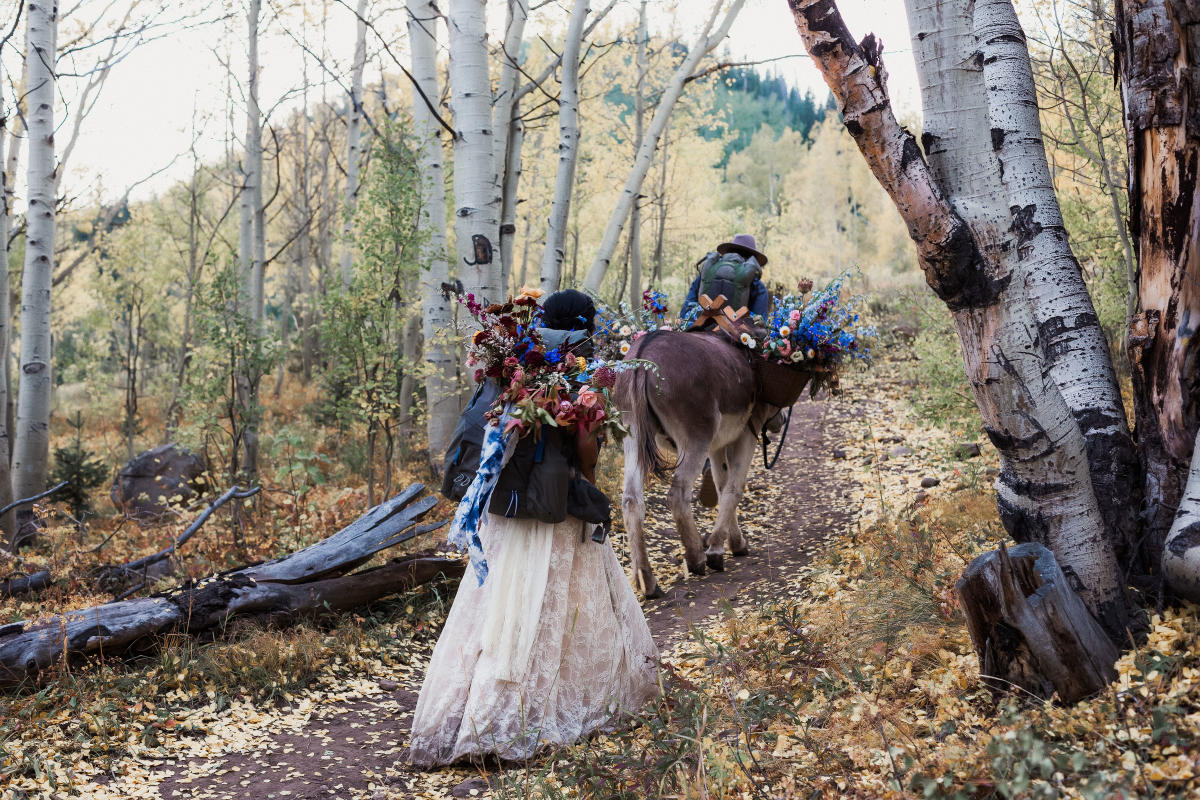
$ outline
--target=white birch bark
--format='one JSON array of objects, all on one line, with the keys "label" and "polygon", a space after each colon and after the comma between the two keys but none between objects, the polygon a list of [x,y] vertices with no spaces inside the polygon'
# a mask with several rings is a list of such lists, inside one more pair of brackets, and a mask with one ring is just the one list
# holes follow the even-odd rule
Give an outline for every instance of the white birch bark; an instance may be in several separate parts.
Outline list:
[{"label": "white birch bark", "polygon": [[1090,481],[1082,433],[1044,365],[1034,317],[1025,295],[1024,266],[1011,227],[1007,190],[999,179],[999,163],[992,149],[986,90],[974,35],[973,0],[908,0],[909,19],[925,111],[927,166],[912,136],[897,124],[886,91],[880,44],[872,37],[856,44],[829,0],[796,0],[790,4],[801,36],[838,100],[847,127],[877,178],[894,200],[914,239],[928,283],[950,307],[961,342],[964,362],[987,433],[1001,455],[1002,471],[997,481],[998,504],[1007,530],[1020,541],[1038,541],[1051,549],[1085,603],[1115,641],[1122,639],[1128,613],[1121,577]]},{"label": "white birch bark", "polygon": [[631,209],[653,160],[654,151],[688,79],[695,71],[701,59],[722,41],[744,4],[744,0],[733,0],[719,26],[712,31],[725,0],[716,0],[703,28],[689,49],[687,57],[673,75],[662,95],[616,205],[610,217],[600,244],[585,280],[585,288],[594,292],[599,290]]},{"label": "white birch bark", "polygon": [[430,463],[436,471],[442,467],[441,457],[456,423],[460,408],[455,384],[456,368],[452,299],[441,287],[449,278],[447,255],[443,160],[443,149],[439,137],[441,128],[421,96],[422,91],[429,98],[440,98],[436,63],[437,47],[436,27],[439,14],[434,0],[407,0],[409,37],[412,56],[412,74],[420,90],[413,89],[413,131],[418,144],[418,171],[421,177],[422,202],[419,223],[423,238],[421,288],[423,315],[424,359],[428,366],[425,388],[427,414],[426,427]]},{"label": "white birch bark", "polygon": [[496,300],[501,298],[500,273],[494,250],[498,243],[499,201],[491,175],[493,165],[492,98],[485,18],[485,0],[450,0],[448,8],[449,72],[452,108],[456,133],[454,144],[454,191],[456,250],[465,290],[480,299]]},{"label": "white birch bark", "polygon": [[1200,432],[1194,446],[1188,477],[1173,523],[1167,535],[1162,560],[1164,578],[1170,587],[1179,595],[1195,602],[1200,602]]},{"label": "white birch bark", "polygon": [[[263,180],[261,114],[259,103],[259,26],[262,0],[249,0],[247,12],[248,39],[247,66],[248,71],[246,125],[243,159],[243,183],[239,200],[239,258],[244,306],[241,310],[255,336],[261,334],[265,313],[264,280],[265,254],[265,214],[262,185]],[[250,364],[241,364],[236,379],[239,403],[243,420],[241,472],[249,477],[257,474],[258,436],[256,417],[261,374],[253,374]]]},{"label": "white birch bark", "polygon": [[493,179],[495,183],[494,190],[500,198],[499,257],[501,276],[501,286],[507,286],[512,266],[512,249],[515,230],[515,204],[520,172],[522,138],[523,134],[517,97],[521,76],[519,60],[525,26],[530,12],[528,0],[508,0],[506,26],[499,56],[501,64],[498,87],[493,108],[494,154]]},{"label": "white birch bark", "polygon": [[[26,91],[28,76],[28,66],[26,59],[22,57],[22,73],[14,84],[14,104],[10,130],[8,136],[7,157],[0,162],[3,167],[7,198],[7,208],[14,208],[14,189],[19,167],[21,149],[27,136],[27,120],[20,112],[23,104],[27,109]],[[27,27],[23,53],[28,50]]]},{"label": "white birch bark", "polygon": [[559,155],[553,195],[540,271],[540,288],[547,293],[558,290],[561,281],[567,223],[569,217],[575,170],[579,149],[579,62],[584,24],[588,13],[588,0],[575,0],[569,21],[563,50],[559,107]]},{"label": "white birch bark", "polygon": [[58,4],[52,0],[29,0],[26,7],[28,53],[26,57],[28,78],[27,110],[29,147],[27,169],[27,228],[21,303],[20,376],[12,472],[14,496],[30,496],[44,490],[48,468],[51,397],[51,284],[54,260],[56,171],[54,134],[55,66]]},{"label": "white birch bark", "polygon": [[1084,436],[1092,479],[1101,511],[1113,540],[1124,551],[1133,551],[1138,535],[1137,505],[1129,500],[1137,494],[1136,456],[1108,345],[1076,259],[1070,246],[1045,154],[1034,78],[1024,33],[1011,0],[978,0],[974,9],[974,35],[982,63],[992,149],[996,152],[999,179],[1007,193],[1009,228],[1015,236],[1015,254],[1022,263],[1026,293],[1046,365]]},{"label": "white birch bark", "polygon": [[347,134],[346,176],[342,250],[340,266],[342,286],[348,289],[353,279],[353,246],[352,241],[353,217],[357,204],[359,188],[359,174],[362,157],[361,136],[363,109],[363,75],[366,58],[365,54],[367,23],[367,0],[358,0],[356,12],[356,35],[354,57],[352,67]]},{"label": "white birch bark", "polygon": [[261,11],[261,0],[249,0],[247,13],[248,41],[246,123],[242,170],[243,182],[239,199],[239,263],[246,306],[244,313],[257,323],[261,323],[263,300],[263,263],[258,257],[259,223],[262,207],[262,161],[261,116],[258,93],[259,85],[258,31]]},{"label": "white birch bark", "polygon": [[[993,306],[953,310],[966,368],[987,433],[1001,455],[1001,472],[996,481],[998,504],[1007,529],[1020,541],[1034,540],[1049,547],[1091,611],[1110,631],[1124,619],[1110,610],[1124,607],[1121,573],[1091,481],[1085,439],[1039,345],[1041,328],[1030,295],[1045,290],[1045,276],[1030,276],[1032,261],[1024,232],[1012,222],[1012,208],[1026,198],[1021,189],[1037,187],[1027,176],[1035,169],[1026,165],[1025,181],[1014,177],[995,142],[996,105],[1013,106],[1014,98],[997,95],[978,37],[980,6],[970,0],[907,0],[914,52],[922,87],[926,150],[935,178],[973,231],[1000,291]],[[1040,206],[1058,211],[1052,185],[1048,193],[1036,196]]]},{"label": "white birch bark", "polygon": [[501,222],[500,229],[502,276],[502,286],[513,290],[518,289],[524,284],[524,272],[516,286],[512,286],[513,250],[516,227],[516,215],[520,183],[523,172],[523,161],[522,154],[525,132],[524,122],[519,118],[520,110],[518,103],[513,110],[514,117],[507,144],[508,156],[503,175],[503,189],[501,199]]},{"label": "white birch bark", "polygon": [[[11,447],[5,410],[9,404],[10,382],[11,313],[10,302],[8,237],[10,232],[10,189],[4,169],[0,167],[0,506],[8,505],[13,499],[10,466]],[[0,60],[0,165],[5,163],[5,148],[7,133],[7,109],[4,67]],[[9,544],[15,544],[15,514],[11,511],[0,517],[0,528]]]},{"label": "white birch bark", "polygon": [[[636,72],[635,95],[635,129],[634,142],[635,152],[641,145],[644,135],[645,100],[644,91],[644,84],[648,71],[647,47],[648,43],[647,12],[647,0],[640,0],[635,65]],[[630,211],[629,254],[630,284],[629,303],[635,313],[642,305],[641,287],[643,262],[642,257],[641,229],[642,225],[642,205],[635,198]]]}]

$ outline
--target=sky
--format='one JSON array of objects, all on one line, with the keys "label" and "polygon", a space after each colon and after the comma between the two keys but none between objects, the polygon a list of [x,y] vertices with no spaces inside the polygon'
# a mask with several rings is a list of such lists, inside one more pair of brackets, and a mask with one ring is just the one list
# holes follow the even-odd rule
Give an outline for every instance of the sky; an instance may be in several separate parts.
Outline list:
[{"label": "sky", "polygon": [[[83,120],[79,140],[64,176],[63,189],[85,204],[98,195],[110,200],[141,180],[132,197],[141,199],[188,175],[191,167],[187,151],[194,138],[202,159],[218,158],[222,154],[230,112],[240,115],[241,87],[229,83],[221,58],[231,58],[235,69],[244,62],[244,18],[240,17],[188,29],[179,29],[139,47],[113,69],[92,112]],[[324,30],[330,72],[345,75],[352,54],[355,18],[351,8],[334,2],[326,19],[301,20],[298,14],[268,21],[261,51],[263,108],[277,104],[279,114],[302,101],[288,92],[299,83],[305,60],[297,40],[304,31],[315,49]],[[805,53],[785,0],[748,0],[718,53],[740,60],[784,59],[762,66],[821,98],[828,92],[819,74]],[[840,0],[839,6],[856,39],[872,31],[883,41],[893,100],[901,116],[919,111],[919,99],[903,4],[894,0]],[[651,27],[662,33],[672,26],[685,41],[692,37],[711,7],[705,0],[651,0]],[[403,4],[373,2],[375,26],[398,58],[406,59]],[[562,25],[570,5],[561,0],[535,12],[526,36],[541,26]],[[368,84],[382,68],[393,74],[398,71],[379,45],[379,37],[368,32]],[[63,81],[61,104],[73,109],[80,83]],[[0,0],[0,23],[7,29],[18,0]],[[490,25],[499,35],[504,3],[490,1]],[[636,2],[623,0],[613,14],[636,17]],[[6,71],[15,71],[12,45],[2,54]],[[326,91],[334,98],[343,91],[332,78]],[[309,61],[310,81],[320,77],[321,70]],[[593,11],[603,5],[603,0],[592,0]],[[238,130],[245,124],[235,117]],[[60,142],[68,134],[60,129]]]}]

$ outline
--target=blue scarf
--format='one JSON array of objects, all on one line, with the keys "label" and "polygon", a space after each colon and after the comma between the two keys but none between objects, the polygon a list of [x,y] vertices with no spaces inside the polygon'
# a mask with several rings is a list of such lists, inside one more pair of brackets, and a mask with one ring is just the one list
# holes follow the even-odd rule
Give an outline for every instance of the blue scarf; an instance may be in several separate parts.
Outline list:
[{"label": "blue scarf", "polygon": [[479,467],[470,486],[457,507],[447,541],[461,552],[466,550],[480,586],[485,582],[488,572],[488,567],[479,533],[479,528],[502,470],[512,453],[517,438],[512,431],[507,436],[502,431],[511,417],[505,412],[497,424],[487,425],[482,446]]}]

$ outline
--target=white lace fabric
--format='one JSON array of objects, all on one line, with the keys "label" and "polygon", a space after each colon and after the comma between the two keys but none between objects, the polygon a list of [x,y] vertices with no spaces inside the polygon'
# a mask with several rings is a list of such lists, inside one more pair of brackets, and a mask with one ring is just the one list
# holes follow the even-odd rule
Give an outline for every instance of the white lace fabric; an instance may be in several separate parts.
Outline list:
[{"label": "white lace fabric", "polygon": [[481,532],[490,572],[482,587],[469,571],[463,579],[430,662],[413,717],[409,759],[415,764],[428,767],[490,754],[512,761],[531,757],[541,745],[566,745],[612,722],[618,715],[634,712],[657,693],[657,649],[636,598],[608,540],[600,545],[584,535],[585,524],[573,517],[555,525],[488,515]]}]

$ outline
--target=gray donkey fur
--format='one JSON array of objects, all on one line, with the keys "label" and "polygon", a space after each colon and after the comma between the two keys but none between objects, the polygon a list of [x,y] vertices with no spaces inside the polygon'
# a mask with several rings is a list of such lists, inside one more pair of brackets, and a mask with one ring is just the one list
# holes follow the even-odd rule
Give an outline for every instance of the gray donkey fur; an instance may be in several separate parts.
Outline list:
[{"label": "gray donkey fur", "polygon": [[[624,412],[631,434],[624,439],[624,484],[622,506],[625,527],[629,535],[638,589],[647,597],[662,596],[645,550],[643,522],[645,517],[644,482],[648,472],[664,473],[671,469],[659,446],[665,441],[672,445],[678,457],[667,498],[682,542],[688,570],[702,576],[707,567],[722,571],[727,543],[735,557],[749,552],[736,515],[757,441],[756,433],[778,409],[757,401],[756,380],[747,354],[721,333],[655,331],[635,341],[626,358],[647,360],[657,365],[657,374],[647,367],[619,374],[615,388],[616,403]],[[691,491],[708,458],[719,497],[717,524],[704,541],[698,534],[691,508]]]}]

